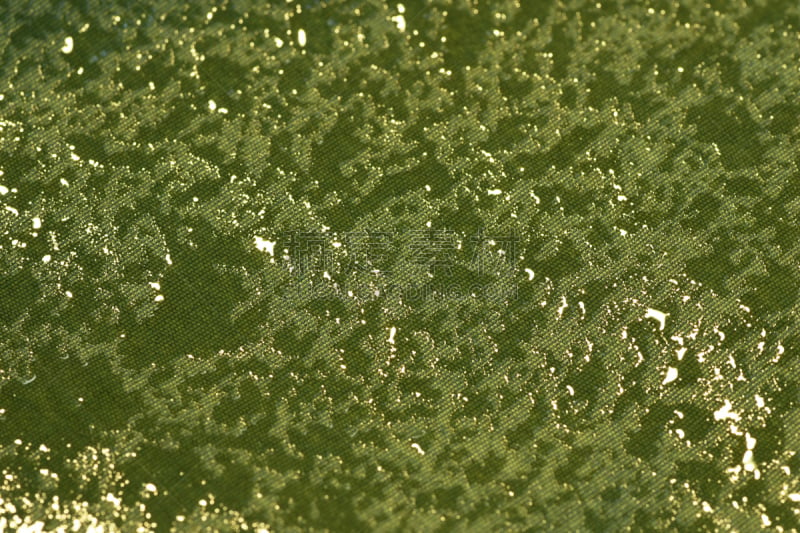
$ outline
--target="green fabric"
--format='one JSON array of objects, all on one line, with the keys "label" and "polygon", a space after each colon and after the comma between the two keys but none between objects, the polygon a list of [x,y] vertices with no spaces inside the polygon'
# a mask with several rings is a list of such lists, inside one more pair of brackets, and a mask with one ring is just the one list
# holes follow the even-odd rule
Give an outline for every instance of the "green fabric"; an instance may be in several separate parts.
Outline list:
[{"label": "green fabric", "polygon": [[206,531],[723,531],[800,530],[800,329],[798,325],[800,182],[800,5],[793,1],[413,1],[221,2],[10,0],[0,4],[0,527],[39,530]]}]

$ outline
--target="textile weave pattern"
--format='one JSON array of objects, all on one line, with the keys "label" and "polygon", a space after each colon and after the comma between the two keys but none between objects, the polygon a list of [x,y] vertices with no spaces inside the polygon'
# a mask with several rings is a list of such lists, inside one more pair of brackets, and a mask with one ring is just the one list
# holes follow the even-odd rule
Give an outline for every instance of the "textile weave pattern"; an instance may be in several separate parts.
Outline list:
[{"label": "textile weave pattern", "polygon": [[224,2],[28,0],[0,2],[0,531],[599,531],[800,531],[800,330],[798,326],[800,183],[800,3],[787,1],[463,0]]}]

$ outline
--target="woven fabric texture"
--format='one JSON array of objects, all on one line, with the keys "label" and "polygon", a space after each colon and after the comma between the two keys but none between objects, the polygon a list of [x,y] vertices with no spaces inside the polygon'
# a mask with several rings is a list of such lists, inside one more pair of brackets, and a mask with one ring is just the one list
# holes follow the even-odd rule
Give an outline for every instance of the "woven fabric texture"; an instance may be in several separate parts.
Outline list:
[{"label": "woven fabric texture", "polygon": [[0,3],[0,531],[374,531],[797,531],[800,527],[800,325],[798,321],[800,210],[800,5],[795,1],[452,0],[324,1],[9,0]]}]

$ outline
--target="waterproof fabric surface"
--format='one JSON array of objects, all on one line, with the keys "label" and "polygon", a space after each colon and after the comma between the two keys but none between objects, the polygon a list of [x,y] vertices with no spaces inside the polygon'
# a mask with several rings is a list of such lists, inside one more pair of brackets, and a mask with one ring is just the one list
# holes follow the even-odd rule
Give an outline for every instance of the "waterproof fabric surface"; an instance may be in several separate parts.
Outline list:
[{"label": "waterproof fabric surface", "polygon": [[0,530],[205,531],[660,531],[798,531],[800,506],[800,334],[798,321],[800,184],[800,11],[797,1],[576,1],[224,2],[7,0],[0,10]]}]

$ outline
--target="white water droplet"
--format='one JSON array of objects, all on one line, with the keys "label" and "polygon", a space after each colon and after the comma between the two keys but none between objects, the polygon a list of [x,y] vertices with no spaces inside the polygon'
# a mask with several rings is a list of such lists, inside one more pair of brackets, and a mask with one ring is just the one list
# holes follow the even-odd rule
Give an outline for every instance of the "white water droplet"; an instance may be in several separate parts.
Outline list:
[{"label": "white water droplet", "polygon": [[659,330],[664,330],[666,318],[669,314],[650,308],[648,308],[644,318],[652,318],[656,319],[659,323]]},{"label": "white water droplet", "polygon": [[259,236],[255,236],[254,240],[256,248],[260,251],[265,251],[274,257],[274,247],[276,243],[265,239]]},{"label": "white water droplet", "polygon": [[730,420],[739,421],[741,417],[735,412],[731,411],[732,405],[729,400],[726,399],[723,406],[718,410],[714,412],[714,416],[715,420],[732,419]]},{"label": "white water droplet", "polygon": [[744,466],[745,471],[751,472],[755,471],[757,465],[754,460],[754,455],[752,450],[748,449],[744,453],[742,461]]},{"label": "white water droplet", "polygon": [[562,301],[561,305],[557,310],[558,318],[560,319],[568,306],[568,304],[567,300],[565,296],[562,296]]},{"label": "white water droplet", "polygon": [[406,22],[405,18],[401,13],[400,15],[396,15],[391,17],[391,19],[396,25],[399,31],[404,32],[406,29]]},{"label": "white water droplet", "polygon": [[61,52],[65,54],[69,54],[73,51],[74,45],[74,41],[72,37],[69,36],[64,39],[64,44],[61,49]]},{"label": "white water droplet", "polygon": [[106,494],[105,500],[108,502],[112,503],[116,509],[120,509],[121,507],[121,499],[117,498],[114,494],[110,492]]}]

